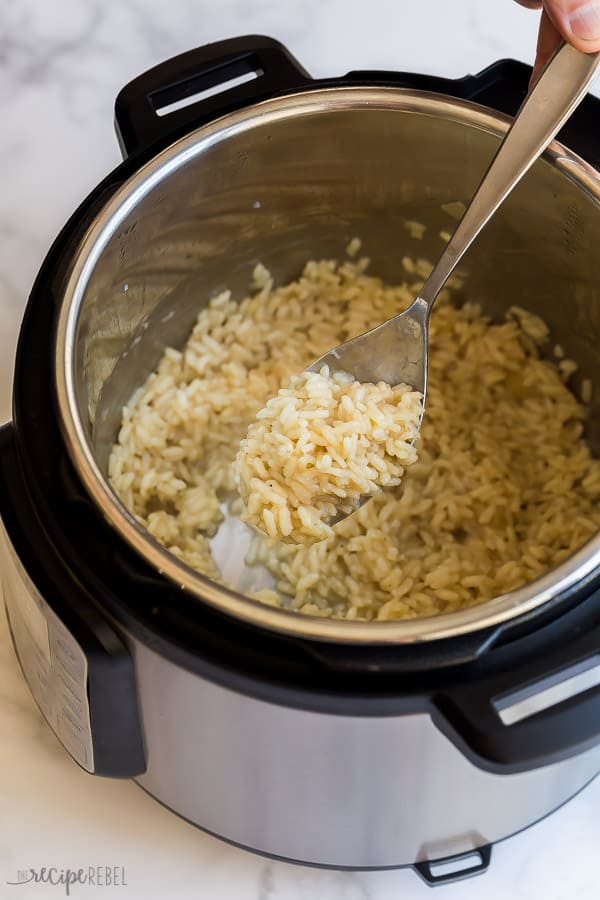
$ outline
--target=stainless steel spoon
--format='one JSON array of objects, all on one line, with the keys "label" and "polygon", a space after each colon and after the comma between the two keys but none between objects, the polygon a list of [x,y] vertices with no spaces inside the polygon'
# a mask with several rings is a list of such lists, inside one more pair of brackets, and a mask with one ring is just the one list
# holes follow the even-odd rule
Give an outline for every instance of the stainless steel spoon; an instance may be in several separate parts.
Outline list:
[{"label": "stainless steel spoon", "polygon": [[319,371],[327,364],[331,372],[346,371],[362,382],[384,381],[392,385],[406,383],[425,395],[427,386],[428,324],[430,313],[435,300],[462,257],[491,217],[551,141],[586,94],[600,64],[600,53],[584,54],[564,42],[554,53],[523,103],[463,216],[419,294],[408,309],[371,330],[330,350],[309,367],[311,371]]}]

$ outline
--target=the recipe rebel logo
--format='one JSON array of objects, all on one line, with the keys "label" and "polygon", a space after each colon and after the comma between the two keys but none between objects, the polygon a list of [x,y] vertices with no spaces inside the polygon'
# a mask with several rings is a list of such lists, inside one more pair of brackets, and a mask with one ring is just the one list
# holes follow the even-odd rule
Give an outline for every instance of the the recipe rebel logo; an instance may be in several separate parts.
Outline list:
[{"label": "the recipe rebel logo", "polygon": [[96,866],[81,867],[76,869],[55,867],[29,868],[18,870],[16,879],[7,881],[6,885],[19,886],[30,884],[41,884],[62,887],[67,898],[72,895],[72,889],[76,886],[101,887],[128,887],[124,866],[111,866],[101,865]]}]

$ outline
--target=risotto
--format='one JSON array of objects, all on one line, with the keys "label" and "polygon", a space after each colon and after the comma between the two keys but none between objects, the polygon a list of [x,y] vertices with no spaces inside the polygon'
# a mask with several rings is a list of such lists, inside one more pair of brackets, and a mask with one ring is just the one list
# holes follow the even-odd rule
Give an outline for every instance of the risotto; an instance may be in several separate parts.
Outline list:
[{"label": "risotto", "polygon": [[295,543],[310,543],[334,536],[330,521],[340,515],[348,515],[358,508],[362,497],[373,497],[382,489],[399,485],[405,466],[413,464],[417,458],[414,446],[422,414],[422,395],[404,384],[392,387],[384,382],[375,384],[358,382],[351,374],[343,372],[330,373],[328,365],[318,372],[309,371],[293,376],[289,386],[280,390],[257,415],[241,445],[235,461],[236,480],[245,506],[242,519],[272,537]]},{"label": "risotto", "polygon": [[[566,386],[572,368],[541,357],[541,347],[548,339],[545,323],[523,310],[513,309],[502,322],[491,322],[474,301],[455,306],[447,289],[438,300],[431,321],[427,408],[417,449],[419,457],[398,486],[387,489],[334,528],[334,533],[318,543],[295,545],[256,534],[247,557],[247,565],[267,567],[276,588],[253,595],[264,601],[314,615],[383,620],[432,615],[479,603],[530,581],[567,557],[600,527],[600,462],[593,458],[583,438],[584,406]],[[328,260],[308,262],[297,281],[275,288],[267,271],[259,265],[250,295],[238,303],[224,292],[203,309],[184,348],[167,348],[157,368],[128,402],[109,464],[109,476],[116,493],[147,530],[179,559],[215,580],[222,580],[207,540],[218,529],[224,502],[239,514],[242,504],[236,490],[234,463],[241,442],[259,410],[298,373],[333,346],[371,328],[410,305],[431,267],[425,261],[405,259],[406,281],[390,286],[368,272],[367,260],[337,262]]]}]

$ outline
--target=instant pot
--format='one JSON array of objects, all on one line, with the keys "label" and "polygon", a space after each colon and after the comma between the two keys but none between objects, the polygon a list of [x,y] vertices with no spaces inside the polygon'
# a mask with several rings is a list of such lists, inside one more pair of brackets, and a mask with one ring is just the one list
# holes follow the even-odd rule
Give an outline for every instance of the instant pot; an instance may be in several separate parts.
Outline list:
[{"label": "instant pot", "polygon": [[[203,302],[226,287],[243,297],[257,261],[270,268],[278,284],[297,276],[307,258],[341,257],[348,240],[359,235],[373,271],[391,282],[401,280],[401,256],[437,257],[441,231],[452,227],[446,205],[468,201],[526,91],[529,67],[508,60],[457,81],[403,73],[358,71],[336,79],[313,80],[282,45],[265,37],[245,37],[190,51],[147,72],[124,88],[116,102],[116,127],[126,160],[84,201],[58,236],[35,282],[23,322],[16,360],[13,422],[0,430],[1,577],[11,633],[23,673],[48,723],[73,759],[91,774],[129,778],[185,819],[235,844],[279,858],[325,866],[363,868],[411,865],[431,884],[484,871],[494,843],[545,816],[583,788],[600,771],[600,535],[535,582],[475,607],[432,618],[370,623],[310,617],[260,604],[244,596],[243,534],[232,521],[220,532],[214,553],[237,590],[225,588],[190,570],[153,540],[119,502],[106,480],[107,462],[125,401],[155,366],[166,344],[182,345]],[[465,259],[469,293],[494,317],[516,302],[544,318],[569,357],[577,361],[581,378],[600,380],[600,197],[599,101],[587,98],[562,133],[502,207]],[[595,387],[586,438],[600,452],[600,393]],[[406,219],[428,225],[421,242],[407,234]]]}]

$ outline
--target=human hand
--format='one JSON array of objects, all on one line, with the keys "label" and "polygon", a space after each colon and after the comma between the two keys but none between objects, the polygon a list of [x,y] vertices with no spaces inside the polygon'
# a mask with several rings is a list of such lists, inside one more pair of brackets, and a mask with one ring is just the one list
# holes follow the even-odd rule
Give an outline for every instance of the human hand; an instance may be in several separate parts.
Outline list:
[{"label": "human hand", "polygon": [[542,9],[535,63],[532,78],[532,84],[563,37],[577,49],[587,52],[600,51],[600,0],[542,0],[516,0],[522,5],[532,9]]}]

